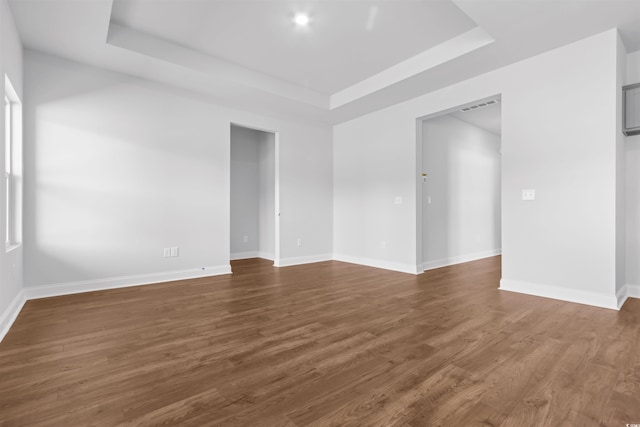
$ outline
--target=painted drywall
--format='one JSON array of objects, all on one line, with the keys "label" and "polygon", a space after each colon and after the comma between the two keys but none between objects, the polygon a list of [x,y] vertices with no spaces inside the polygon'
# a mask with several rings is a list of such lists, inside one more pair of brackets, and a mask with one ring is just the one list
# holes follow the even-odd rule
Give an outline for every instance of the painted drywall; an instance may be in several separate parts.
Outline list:
[{"label": "painted drywall", "polygon": [[275,227],[276,216],[275,215],[275,190],[276,186],[275,179],[275,134],[268,132],[258,132],[258,188],[259,192],[258,197],[258,216],[259,224],[258,231],[259,235],[258,240],[258,256],[266,259],[275,260],[275,236],[276,232]]},{"label": "painted drywall", "polygon": [[[228,272],[230,253],[230,123],[279,132],[280,251],[283,263],[298,263],[327,258],[332,246],[331,235],[332,207],[331,130],[325,125],[284,120],[230,109],[211,103],[204,97],[166,86],[27,50],[25,57],[25,122],[26,188],[25,243],[26,285],[30,294],[38,296],[104,287]],[[164,258],[162,248],[174,246],[180,247],[180,257]],[[306,245],[298,247],[295,240],[301,235]]]},{"label": "painted drywall", "polygon": [[[336,257],[409,272],[417,272],[422,251],[417,239],[421,214],[421,198],[417,169],[416,118],[451,109],[469,102],[502,94],[502,288],[616,308],[616,174],[617,30],[611,30],[566,46],[388,108],[334,126],[334,246]],[[536,201],[521,201],[521,189],[536,189]],[[394,196],[402,196],[402,205],[394,204]],[[387,240],[386,248],[380,248],[380,240]]]},{"label": "painted drywall", "polygon": [[[626,147],[626,241],[626,283],[636,297],[640,297],[640,135],[626,137],[625,143]],[[626,84],[640,83],[640,50],[627,55],[627,67]]]},{"label": "painted drywall", "polygon": [[615,58],[616,62],[616,80],[614,88],[616,95],[616,114],[614,118],[616,153],[616,163],[615,167],[616,173],[616,249],[615,259],[616,263],[616,279],[615,283],[616,293],[620,299],[624,298],[624,288],[626,284],[626,238],[625,234],[626,230],[626,139],[622,131],[622,109],[623,100],[621,88],[625,83],[627,71],[627,52],[619,34],[617,34]]},{"label": "painted drywall", "polygon": [[259,224],[259,200],[260,196],[259,179],[259,135],[257,131],[232,125],[231,129],[230,144],[231,167],[230,174],[230,204],[231,208],[230,217],[231,228],[230,243],[231,259],[251,258],[258,256]]},{"label": "painted drywall", "polygon": [[627,200],[626,215],[626,283],[640,288],[640,135],[627,137],[626,146],[626,172],[626,196]]},{"label": "painted drywall", "polygon": [[422,185],[422,219],[423,269],[429,269],[499,254],[501,249],[500,158],[500,136],[448,115],[425,120],[422,124],[422,172],[427,174],[426,181]]},{"label": "painted drywall", "polygon": [[626,84],[631,84],[640,83],[640,50],[634,52],[628,53],[626,63],[627,68],[626,77]]},{"label": "painted drywall", "polygon": [[[19,245],[8,251],[0,250],[0,340],[2,339],[24,303],[23,286],[23,246]],[[6,0],[0,0],[0,85],[2,93],[2,99],[4,99],[4,76],[7,75],[20,100],[24,102],[23,91],[23,58],[22,47],[9,5]],[[0,190],[0,224],[5,224],[6,201],[4,184]],[[22,179],[22,168],[20,164],[15,164],[15,170],[17,181]],[[5,128],[4,120],[0,120],[0,134],[4,148]],[[0,163],[4,164],[4,150],[0,150]],[[16,218],[19,223],[21,218]]]}]

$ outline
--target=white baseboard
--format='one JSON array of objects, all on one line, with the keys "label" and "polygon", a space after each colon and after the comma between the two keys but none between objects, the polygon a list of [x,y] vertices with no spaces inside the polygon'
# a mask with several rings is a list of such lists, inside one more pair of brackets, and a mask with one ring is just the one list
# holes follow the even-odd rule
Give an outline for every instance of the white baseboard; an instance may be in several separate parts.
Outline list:
[{"label": "white baseboard", "polygon": [[230,256],[230,260],[238,260],[254,258],[258,258],[258,251],[244,251],[246,252],[241,252],[231,253]]},{"label": "white baseboard", "polygon": [[281,258],[278,262],[274,262],[274,266],[279,267],[284,267],[298,265],[320,262],[328,261],[332,259],[331,255],[327,254],[320,254],[322,255],[301,256],[297,257]]},{"label": "white baseboard", "polygon": [[249,251],[245,252],[230,253],[230,260],[238,260],[256,258],[260,258],[269,260],[274,261],[274,254],[266,252],[258,251]]},{"label": "white baseboard", "polygon": [[178,280],[182,280],[227,274],[231,274],[231,269],[230,265],[220,265],[222,266],[203,267],[200,269],[193,269],[160,273],[141,275],[117,277],[93,280],[62,283],[38,286],[25,286],[26,299],[34,299],[102,290],[144,285]]},{"label": "white baseboard", "polygon": [[640,298],[640,285],[634,284],[627,284],[626,286],[625,284],[626,293],[627,297],[636,298]]},{"label": "white baseboard", "polygon": [[26,301],[25,293],[22,289],[14,298],[4,312],[0,316],[0,342],[2,341],[15,321]]},{"label": "white baseboard", "polygon": [[419,274],[423,272],[419,267],[419,266],[375,259],[359,257],[341,254],[333,254],[333,260],[344,262],[389,270],[412,274]]},{"label": "white baseboard", "polygon": [[273,261],[274,261],[275,257],[274,253],[259,251],[258,250],[257,257],[260,258]]},{"label": "white baseboard", "polygon": [[425,271],[429,270],[453,265],[477,260],[491,257],[496,256],[501,254],[501,248],[497,248],[492,250],[478,252],[462,255],[440,259],[431,261],[427,261],[423,262],[422,266],[422,270]]},{"label": "white baseboard", "polygon": [[605,308],[616,310],[620,310],[619,301],[623,303],[625,298],[621,295],[597,293],[567,288],[534,283],[502,279],[500,283],[499,289],[514,292],[566,301]]},{"label": "white baseboard", "polygon": [[617,305],[617,309],[619,310],[624,304],[628,298],[629,298],[627,285],[624,285],[622,288],[617,291],[616,295]]}]

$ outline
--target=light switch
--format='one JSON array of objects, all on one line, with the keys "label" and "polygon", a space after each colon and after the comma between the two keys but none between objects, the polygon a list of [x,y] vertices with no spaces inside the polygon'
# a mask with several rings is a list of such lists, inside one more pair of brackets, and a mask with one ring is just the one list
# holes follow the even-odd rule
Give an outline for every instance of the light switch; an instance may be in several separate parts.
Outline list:
[{"label": "light switch", "polygon": [[170,248],[164,248],[164,257],[170,257],[171,255]]},{"label": "light switch", "polygon": [[402,197],[400,196],[396,196],[394,199],[394,204],[398,205],[402,204]]},{"label": "light switch", "polygon": [[175,257],[179,256],[179,248],[177,247],[171,247],[170,251],[171,253],[171,257]]},{"label": "light switch", "polygon": [[535,200],[536,195],[535,193],[535,189],[523,189],[522,192],[522,200],[528,201],[532,201]]}]

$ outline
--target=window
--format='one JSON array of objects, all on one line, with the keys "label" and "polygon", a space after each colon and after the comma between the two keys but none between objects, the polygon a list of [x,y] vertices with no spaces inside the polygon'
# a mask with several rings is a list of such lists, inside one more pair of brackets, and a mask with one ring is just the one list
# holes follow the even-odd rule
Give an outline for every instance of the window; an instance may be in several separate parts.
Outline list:
[{"label": "window", "polygon": [[22,198],[20,180],[22,170],[21,151],[22,126],[21,119],[22,115],[21,104],[13,87],[6,75],[5,77],[4,116],[5,129],[4,142],[5,164],[5,243],[8,249],[14,246],[21,242],[21,202]]}]

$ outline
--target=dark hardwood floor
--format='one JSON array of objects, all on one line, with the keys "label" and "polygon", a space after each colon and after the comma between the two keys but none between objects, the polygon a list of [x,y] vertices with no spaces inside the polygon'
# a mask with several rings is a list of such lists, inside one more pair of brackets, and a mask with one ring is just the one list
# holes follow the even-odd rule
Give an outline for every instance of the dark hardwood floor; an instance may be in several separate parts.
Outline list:
[{"label": "dark hardwood floor", "polygon": [[416,276],[337,262],[328,262],[276,269],[263,259],[233,262],[234,275],[167,283],[29,301],[0,347],[0,425],[15,426],[153,425],[288,426],[372,425],[383,426],[620,426],[640,422],[640,300],[629,300],[620,312],[506,292],[497,290],[501,262],[498,257],[435,270]]}]

